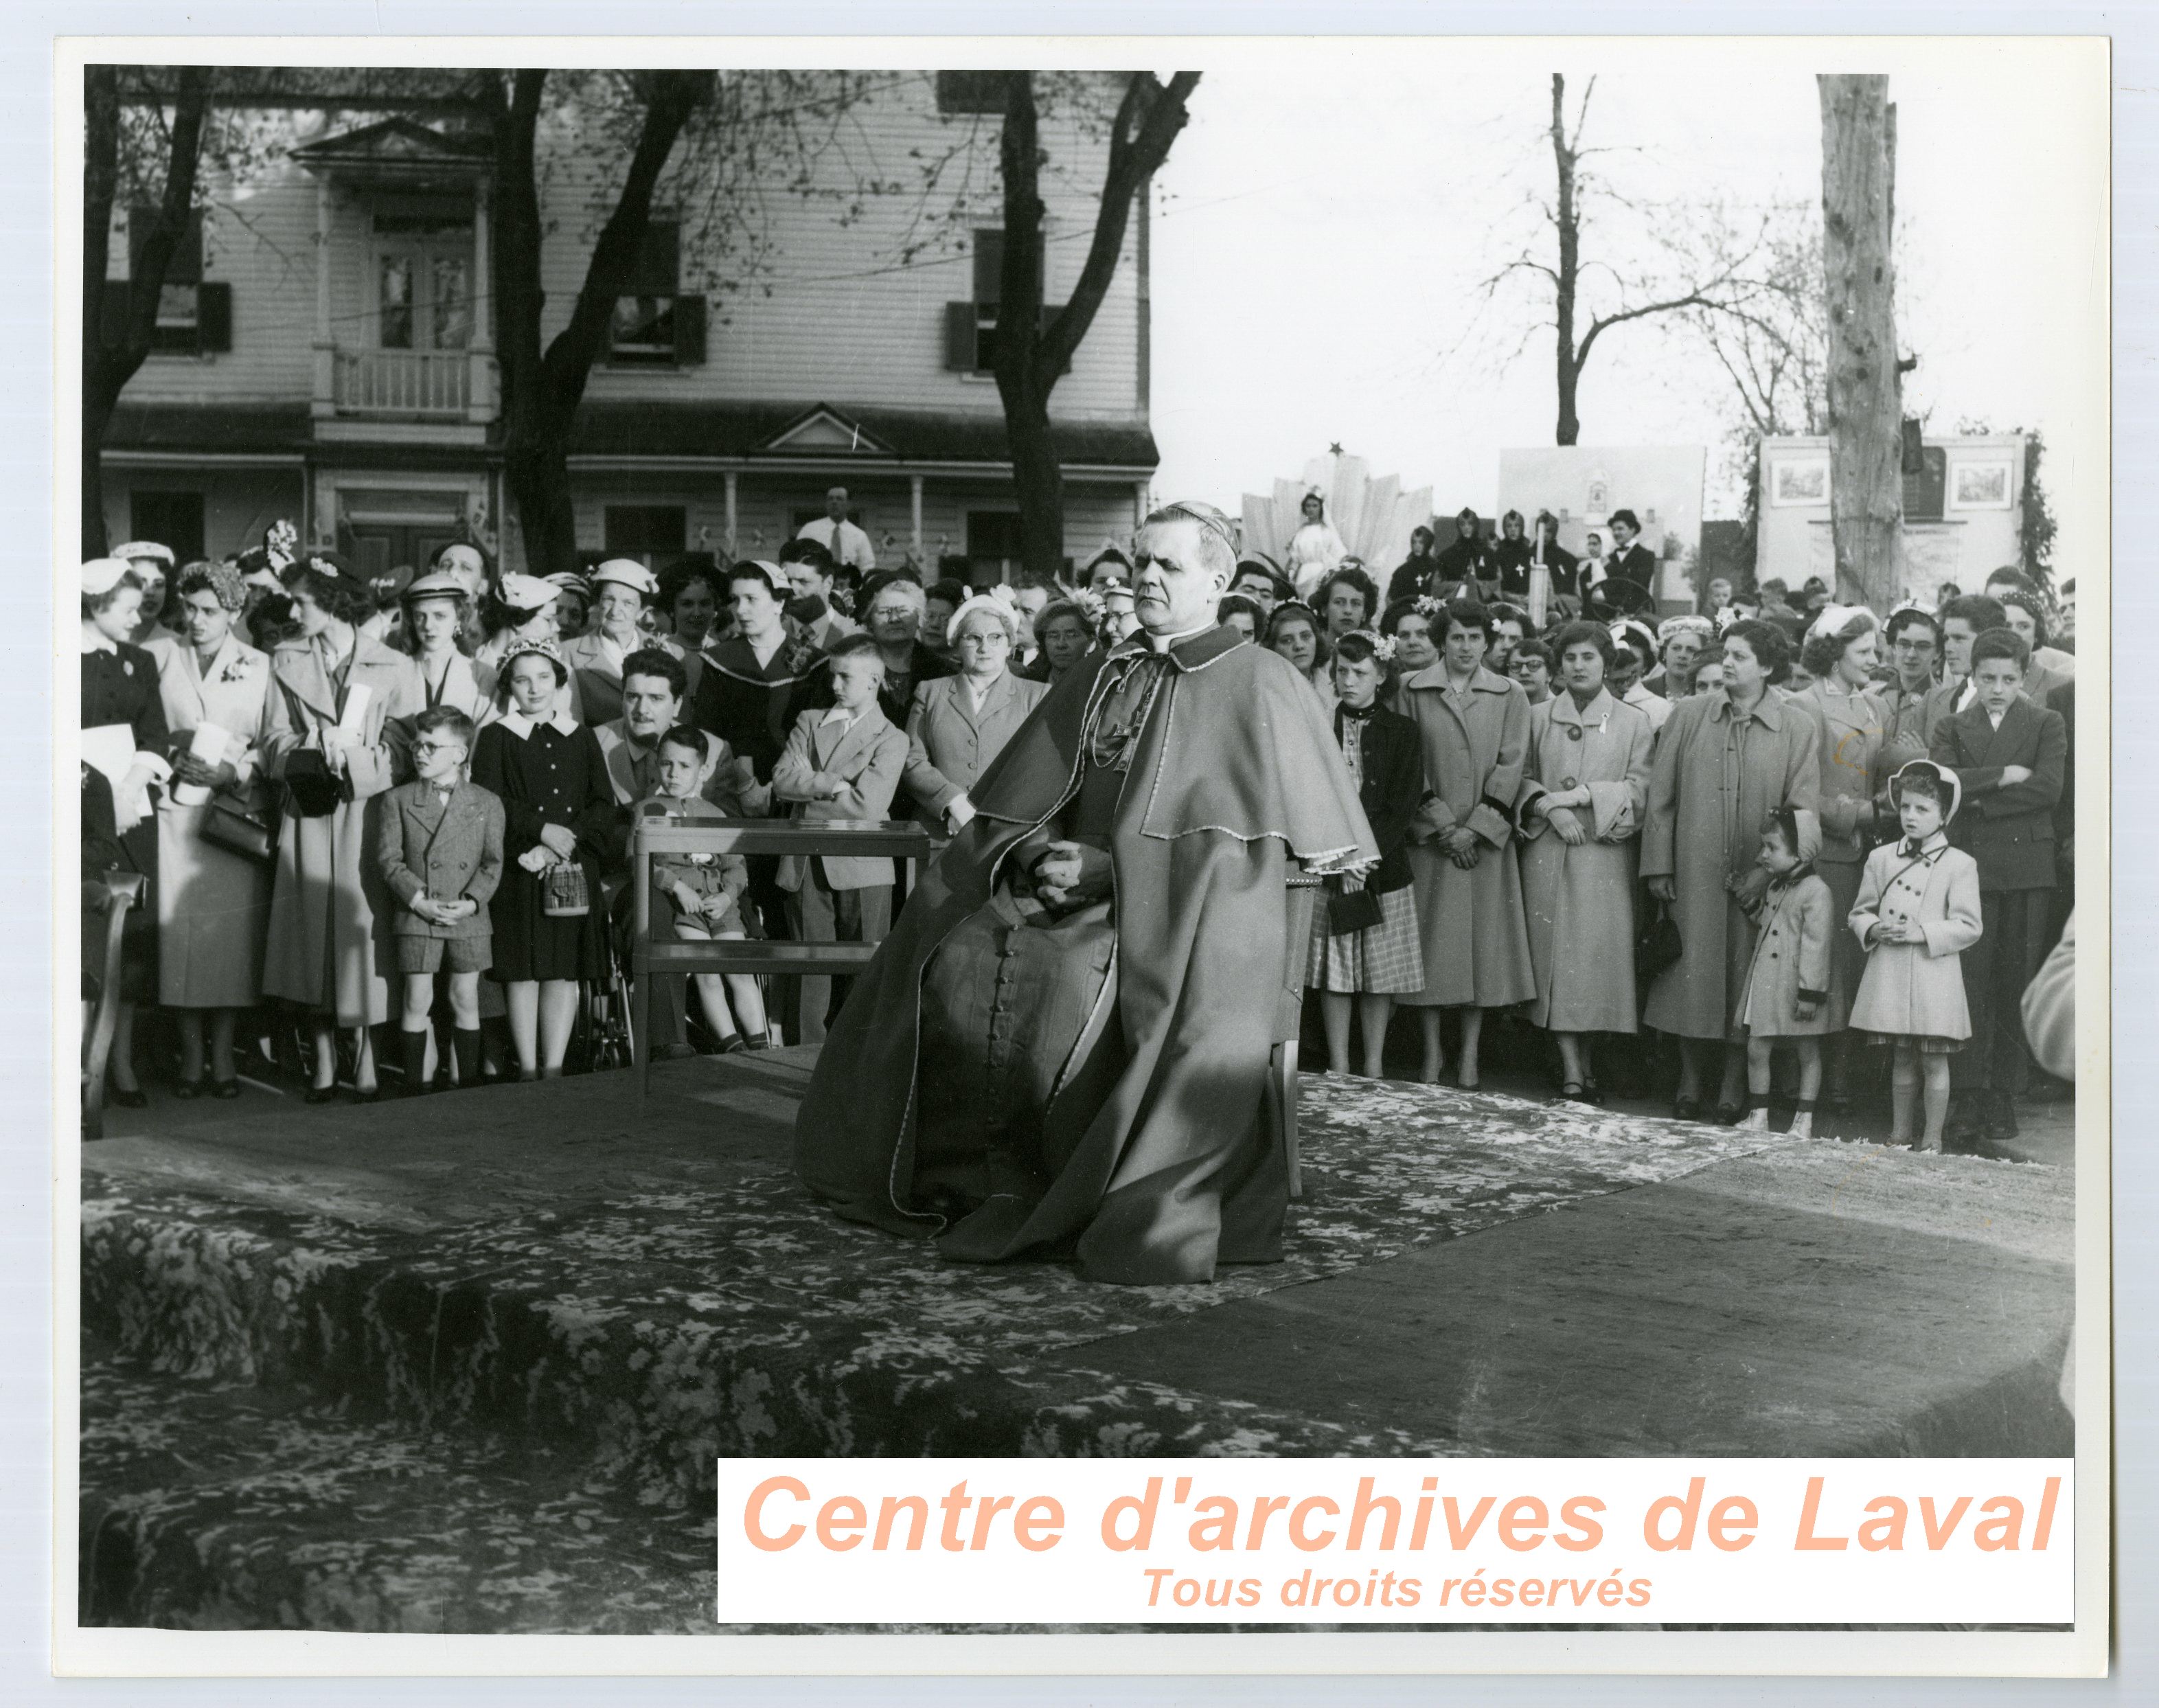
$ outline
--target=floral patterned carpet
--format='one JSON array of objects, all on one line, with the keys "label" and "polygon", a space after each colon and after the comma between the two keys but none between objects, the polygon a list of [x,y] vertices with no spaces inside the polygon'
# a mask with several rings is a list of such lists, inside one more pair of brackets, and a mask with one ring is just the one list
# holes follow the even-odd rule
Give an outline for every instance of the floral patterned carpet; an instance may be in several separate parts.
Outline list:
[{"label": "floral patterned carpet", "polygon": [[1442,1454],[1462,1449],[1074,1369],[1072,1348],[1256,1294],[1302,1284],[1597,1195],[1655,1183],[1784,1141],[1771,1136],[1397,1084],[1308,1075],[1302,1118],[1304,1186],[1281,1265],[1228,1271],[1215,1286],[1136,1289],[1090,1286],[1057,1263],[985,1268],[945,1262],[931,1247],[836,1221],[779,1173],[711,1193],[659,1191],[419,1231],[286,1212],[251,1202],[85,1177],[83,1221],[84,1615],[109,1623],[375,1629],[694,1629],[710,1618],[709,1499],[717,1457],[745,1454]]}]

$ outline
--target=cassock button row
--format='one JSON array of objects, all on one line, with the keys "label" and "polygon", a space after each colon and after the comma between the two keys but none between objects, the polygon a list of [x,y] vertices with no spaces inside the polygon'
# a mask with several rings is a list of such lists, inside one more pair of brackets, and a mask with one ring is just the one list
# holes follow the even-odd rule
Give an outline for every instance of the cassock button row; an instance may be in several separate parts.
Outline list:
[{"label": "cassock button row", "polygon": [[1571,777],[1562,778],[1561,787],[1566,790],[1571,790],[1578,786],[1577,780]]}]

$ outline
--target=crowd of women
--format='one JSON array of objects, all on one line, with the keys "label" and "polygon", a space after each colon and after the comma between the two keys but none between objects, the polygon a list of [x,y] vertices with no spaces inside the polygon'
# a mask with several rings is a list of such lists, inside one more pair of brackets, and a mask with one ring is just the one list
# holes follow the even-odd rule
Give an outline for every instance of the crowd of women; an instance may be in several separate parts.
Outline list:
[{"label": "crowd of women", "polygon": [[[1960,1054],[1950,1141],[2009,1136],[2028,1069],[2021,1035],[2001,1017],[2063,924],[2069,846],[2066,756],[2028,764],[1959,748],[1976,640],[2006,631],[2020,650],[2022,698],[2072,731],[2074,656],[2048,644],[2049,601],[2009,573],[1984,594],[1891,615],[1711,584],[1703,610],[1651,623],[1595,590],[1633,580],[1631,536],[1594,582],[1539,531],[1509,530],[1490,555],[1416,553],[1391,578],[1389,599],[1354,561],[1305,579],[1260,559],[1242,562],[1219,617],[1295,665],[1328,711],[1383,856],[1316,909],[1307,974],[1333,1069],[1380,1074],[1394,1012],[1411,1008],[1418,1078],[1478,1085],[1489,1016],[1514,1043],[1536,1036],[1562,1097],[1603,1101],[1600,1066],[1639,1090],[1671,1072],[1679,1117],[1755,1118],[1747,1043],[1804,1034],[1832,1110],[1873,1078],[1844,1034],[1874,939],[1848,929],[1870,851],[1898,837],[1898,773],[1914,760],[1962,764],[1965,794],[2042,794],[2052,845],[2010,884],[1986,882],[1989,953],[1966,954],[1968,1011],[1913,1021],[1935,1055]],[[411,1057],[408,1079],[559,1072],[579,988],[606,976],[605,904],[563,919],[547,905],[548,872],[574,866],[598,892],[619,876],[628,810],[659,786],[664,737],[689,725],[711,745],[698,786],[716,812],[775,813],[774,765],[803,712],[835,706],[831,650],[875,651],[878,707],[909,738],[893,810],[947,836],[973,815],[968,790],[1056,681],[1134,629],[1129,562],[1111,549],[1057,586],[981,589],[902,569],[857,578],[814,540],[793,541],[770,565],[603,563],[587,574],[498,575],[473,545],[371,581],[281,527],[242,557],[178,566],[153,543],[128,545],[83,570],[84,823],[103,861],[148,878],[111,1054],[111,1096],[139,1102],[136,1010],[167,1014],[176,1095],[232,1097],[265,1038],[319,1100],[344,1076],[363,1099],[378,1091],[374,1029],[391,1020],[392,986],[416,972],[393,945],[379,843],[383,797],[420,772],[450,802],[440,707],[467,721],[461,774],[505,803],[508,833],[478,1015],[449,999],[461,1047]],[[1799,880],[1761,851],[1780,813],[1830,896],[1828,940],[1781,949],[1780,900]],[[753,1046],[777,1035],[758,1002],[707,999],[707,1038]],[[741,900],[746,929],[783,934],[792,916],[768,874],[751,873]],[[797,1039],[822,1036],[822,995],[774,1016]],[[402,985],[408,1051],[430,1004]],[[1794,1100],[1804,1128],[1817,1100],[1810,1067]],[[462,1040],[493,1022],[483,1068]]]}]

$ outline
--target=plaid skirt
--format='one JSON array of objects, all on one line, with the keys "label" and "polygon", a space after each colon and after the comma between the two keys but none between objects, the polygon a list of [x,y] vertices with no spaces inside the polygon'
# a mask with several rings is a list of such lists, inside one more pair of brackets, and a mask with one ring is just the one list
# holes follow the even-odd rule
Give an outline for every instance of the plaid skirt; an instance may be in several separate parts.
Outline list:
[{"label": "plaid skirt", "polygon": [[1306,981],[1307,987],[1340,993],[1406,994],[1421,991],[1425,982],[1414,886],[1408,885],[1379,895],[1383,917],[1380,924],[1359,932],[1332,936],[1328,930],[1327,893],[1323,893],[1314,913]]}]

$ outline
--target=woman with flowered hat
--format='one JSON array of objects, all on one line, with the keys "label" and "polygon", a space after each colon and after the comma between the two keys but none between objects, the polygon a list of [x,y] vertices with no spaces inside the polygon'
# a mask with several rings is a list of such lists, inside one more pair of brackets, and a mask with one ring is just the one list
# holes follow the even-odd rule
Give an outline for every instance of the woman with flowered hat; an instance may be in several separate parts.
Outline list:
[{"label": "woman with flowered hat", "polygon": [[259,1002],[272,896],[272,868],[220,838],[268,820],[270,794],[265,778],[271,658],[241,639],[236,626],[249,591],[236,565],[196,562],[182,568],[175,580],[173,613],[180,631],[157,648],[161,699],[173,739],[173,784],[158,812],[158,1002],[177,1016],[182,1055],[177,1095],[190,1099],[207,1089],[221,1099],[240,1095],[232,1039],[237,1012]]},{"label": "woman with flowered hat", "polygon": [[377,919],[391,904],[371,858],[373,804],[409,770],[409,720],[424,704],[414,661],[360,632],[373,604],[368,586],[334,551],[318,549],[303,556],[284,576],[299,632],[273,651],[263,745],[270,775],[284,782],[286,798],[272,900],[263,982],[265,995],[293,1003],[310,1014],[314,1039],[313,1072],[307,1101],[320,1103],[334,1095],[337,1074],[336,1031],[356,1033],[353,1089],[360,1100],[373,1100],[379,1090],[370,1028],[389,1017],[386,948],[378,954]]}]

